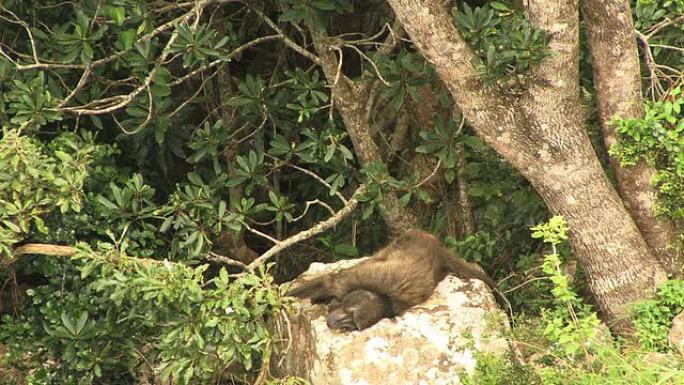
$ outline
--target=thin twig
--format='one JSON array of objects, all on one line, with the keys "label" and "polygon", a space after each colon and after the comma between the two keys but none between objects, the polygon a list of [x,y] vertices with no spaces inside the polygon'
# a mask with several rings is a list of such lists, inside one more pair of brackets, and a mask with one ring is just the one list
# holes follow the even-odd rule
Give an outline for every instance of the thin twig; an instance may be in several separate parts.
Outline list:
[{"label": "thin twig", "polygon": [[[78,107],[66,108],[62,110],[79,115],[100,115],[110,113],[126,106],[144,90],[149,88],[157,72],[158,67],[154,67],[150,72],[144,82],[132,92],[127,95],[119,95],[113,98],[118,98],[120,101],[104,108],[92,109],[85,108],[82,106]],[[178,37],[178,32],[177,30],[172,33],[161,54],[155,62],[159,63],[163,62],[170,53],[170,48]],[[212,0],[202,0],[197,2],[195,8],[179,19],[184,22],[188,20],[193,16],[197,14],[195,10],[200,10],[209,4]]]},{"label": "thin twig", "polygon": [[353,45],[347,44],[343,45],[354,50],[363,58],[370,63],[380,81],[382,81],[386,86],[390,86],[391,84],[386,80],[384,78],[380,72],[374,61],[371,59],[357,47]]},{"label": "thin twig", "polygon": [[341,48],[337,47],[332,47],[337,50],[339,54],[339,57],[337,71],[334,82],[330,88],[331,96],[330,101],[331,99],[329,114],[329,120],[331,121],[333,120],[334,108],[335,101],[334,94],[339,81],[342,74],[343,52]]},{"label": "thin twig", "polygon": [[224,264],[231,266],[235,266],[245,270],[247,269],[247,265],[243,263],[225,256],[210,251],[208,256],[206,258],[207,260]]},{"label": "thin twig", "polygon": [[529,284],[535,281],[545,280],[549,280],[552,278],[548,277],[537,277],[527,280],[520,284],[503,292],[503,294],[508,294],[506,293],[512,292]]},{"label": "thin twig", "polygon": [[439,159],[431,174],[429,175],[420,182],[414,186],[413,187],[414,189],[420,187],[429,181],[434,176],[441,165],[441,159]]},{"label": "thin twig", "polygon": [[223,58],[214,61],[191,72],[169,83],[170,86],[175,86],[180,84],[206,70],[213,67],[230,60],[237,56],[245,50],[251,47],[266,41],[282,39],[282,35],[270,35],[268,36],[260,37],[242,45],[231,52]]},{"label": "thin twig", "polygon": [[[242,221],[240,223],[249,231],[256,235],[257,235],[270,241],[276,245],[277,245],[281,242],[267,234],[253,228],[249,226],[246,222]],[[252,267],[249,268],[252,269]],[[251,263],[250,266],[252,265]]]},{"label": "thin twig", "polygon": [[11,19],[3,18],[12,23],[17,24],[23,27],[28,35],[31,47],[32,52],[32,56],[34,60],[35,64],[40,64],[40,62],[33,34],[30,29],[29,24],[22,20],[17,15],[0,4],[0,8],[14,17],[15,20],[13,22]]},{"label": "thin twig", "polygon": [[92,72],[90,67],[86,67],[80,79],[76,86],[59,105],[58,108],[61,108],[67,105],[85,85]]},{"label": "thin twig", "polygon": [[248,265],[249,270],[253,270],[267,261],[272,257],[289,247],[297,243],[307,239],[337,225],[358,206],[358,198],[365,190],[365,186],[361,185],[356,190],[345,206],[336,212],[334,216],[318,223],[309,229],[300,232],[282,241],[277,242],[276,244]]},{"label": "thin twig", "polygon": [[636,32],[638,39],[642,45],[642,50],[644,55],[644,59],[646,62],[646,66],[649,72],[649,77],[651,92],[651,97],[654,98],[656,97],[656,87],[661,94],[664,91],[658,80],[656,73],[655,61],[651,52],[648,37],[637,30]]},{"label": "thin twig", "polygon": [[684,22],[684,15],[678,17],[674,19],[671,19],[667,18],[661,22],[655,25],[645,36],[648,38],[650,38],[662,30],[662,29],[677,23]]},{"label": "thin twig", "polygon": [[[48,62],[46,61],[39,63],[27,65],[20,65],[15,63],[16,70],[21,71],[55,69],[85,69],[89,66],[95,68],[113,62],[121,57],[132,49],[127,49],[115,53],[107,57],[94,61],[89,64],[75,64]],[[131,47],[135,47],[138,43],[148,41],[165,31],[184,21],[188,20],[196,14],[192,11],[186,13],[159,26],[152,31],[138,39]],[[197,7],[205,7],[216,0],[202,0],[195,3]]]},{"label": "thin twig", "polygon": [[127,135],[132,135],[136,134],[146,127],[152,119],[153,115],[153,109],[154,101],[153,96],[151,92],[151,87],[147,86],[148,102],[148,112],[145,120],[137,127],[131,131],[127,131],[123,126],[119,125],[124,133],[129,134]]},{"label": "thin twig", "polygon": [[218,74],[218,72],[214,72],[209,76],[205,78],[204,78],[202,82],[193,95],[182,103],[168,115],[168,118],[171,118],[191,102],[198,97],[207,82]]},{"label": "thin twig", "polygon": [[316,200],[306,201],[305,203],[305,207],[302,213],[297,217],[292,219],[292,222],[296,222],[298,221],[306,215],[310,206],[314,204],[318,204],[324,207],[333,215],[335,215],[335,213],[333,209],[326,203],[317,199]]},{"label": "thin twig", "polygon": [[286,36],[284,32],[269,18],[260,10],[247,1],[243,3],[247,6],[258,16],[271,28],[279,34],[283,40],[283,42],[295,51],[310,60],[317,65],[321,65],[321,59],[306,49],[302,47]]},{"label": "thin twig", "polygon": [[[291,163],[277,158],[269,154],[265,154],[265,156],[272,159],[280,162],[289,167],[293,168],[306,174],[312,177],[328,188],[331,192],[333,190],[332,186],[321,177],[317,174],[311,171]],[[335,191],[335,195],[346,205],[348,202],[344,196],[339,191]]]}]

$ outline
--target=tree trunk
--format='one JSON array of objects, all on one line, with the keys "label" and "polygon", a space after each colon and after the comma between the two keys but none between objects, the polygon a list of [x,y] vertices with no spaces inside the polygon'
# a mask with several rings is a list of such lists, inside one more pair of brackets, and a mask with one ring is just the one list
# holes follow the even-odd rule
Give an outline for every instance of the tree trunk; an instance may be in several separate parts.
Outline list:
[{"label": "tree trunk", "polygon": [[[359,158],[361,166],[366,167],[373,161],[382,161],[381,153],[371,136],[370,129],[371,124],[366,118],[368,114],[370,92],[370,81],[354,82],[343,74],[337,58],[333,50],[332,40],[314,32],[314,45],[321,61],[321,66],[328,82],[331,86],[332,98],[345,124],[346,129],[354,146],[355,152]],[[384,193],[380,207],[381,213],[392,233],[399,234],[409,229],[418,227],[418,220],[410,211],[400,205],[397,196],[392,192]]]},{"label": "tree trunk", "polygon": [[[214,242],[213,251],[219,254],[246,264],[253,262],[259,256],[256,252],[247,246],[245,242],[242,234],[237,234],[232,230],[226,228]],[[232,77],[227,63],[219,69],[218,84],[220,91],[219,98],[219,102],[221,106],[219,110],[220,117],[226,125],[232,126],[237,116],[237,111],[227,102],[233,95]],[[240,201],[244,196],[243,191],[241,186],[237,185],[228,188],[229,192],[230,206]],[[235,157],[239,154],[239,149],[234,146],[228,146],[223,150],[223,155],[228,165],[235,164]],[[234,167],[229,167],[226,171],[230,178],[236,178],[236,173]]]},{"label": "tree trunk", "polygon": [[[573,251],[587,274],[590,289],[606,321],[621,330],[626,327],[627,309],[623,306],[632,302],[642,300],[652,293],[657,282],[664,280],[665,274],[659,268],[658,262],[651,257],[650,251],[634,222],[625,210],[621,200],[607,178],[586,135],[572,137],[567,135],[565,146],[557,153],[555,158],[543,163],[537,171],[525,174],[545,201],[551,212],[562,214],[569,224]],[[581,132],[582,128],[576,121],[575,132]]]},{"label": "tree trunk", "polygon": [[532,21],[549,34],[551,55],[532,71],[529,90],[519,97],[514,97],[495,86],[485,85],[473,66],[477,59],[455,28],[449,15],[439,5],[439,0],[388,0],[413,41],[433,65],[465,116],[480,136],[526,177],[542,196],[552,212],[561,214],[568,220],[574,253],[587,272],[589,286],[605,319],[619,329],[628,327],[626,303],[647,298],[654,292],[654,283],[664,277],[663,269],[654,261],[650,250],[601,168],[582,123],[578,85],[578,11],[576,2],[569,0],[554,2],[530,1],[529,12]]},{"label": "tree trunk", "polygon": [[[640,66],[633,22],[628,2],[623,0],[584,0],[582,9],[588,36],[588,41],[592,54],[592,65],[597,96],[597,105],[603,137],[606,148],[610,148],[617,140],[616,128],[608,123],[617,116],[625,119],[642,117],[644,112],[641,91]],[[674,248],[677,235],[673,223],[663,218],[657,218],[654,213],[656,194],[650,182],[656,171],[644,161],[628,168],[623,168],[618,158],[610,157],[610,163],[615,175],[620,196],[646,241],[667,272],[671,274],[678,273],[682,265],[681,253]]]}]

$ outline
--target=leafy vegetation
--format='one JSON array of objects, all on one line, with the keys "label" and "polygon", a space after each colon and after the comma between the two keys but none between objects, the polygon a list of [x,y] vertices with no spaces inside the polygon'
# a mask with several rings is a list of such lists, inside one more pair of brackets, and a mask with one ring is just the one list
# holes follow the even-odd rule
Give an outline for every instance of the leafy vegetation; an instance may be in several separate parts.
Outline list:
[{"label": "leafy vegetation", "polygon": [[453,19],[463,36],[482,60],[482,70],[489,81],[497,80],[504,84],[512,80],[519,83],[518,75],[524,75],[531,66],[537,64],[547,55],[546,51],[547,39],[542,31],[534,26],[526,19],[522,10],[502,2],[492,2],[481,7],[471,8],[467,2],[462,2],[462,9],[455,7],[452,10]]},{"label": "leafy vegetation", "polygon": [[[583,277],[565,275],[565,268],[573,262],[562,217],[528,230],[548,216],[545,205],[527,181],[491,149],[454,110],[454,104],[430,65],[395,27],[385,1],[367,0],[268,1],[8,0],[0,4],[0,332],[0,384],[122,384],[167,381],[182,384],[250,383],[266,369],[274,338],[268,324],[289,307],[280,284],[298,274],[313,260],[328,261],[368,254],[388,240],[385,219],[387,197],[397,196],[397,207],[419,215],[419,221],[467,259],[479,263],[507,289],[521,326],[515,333],[529,333],[539,357],[532,367],[522,367],[483,355],[472,384],[536,383],[553,384],[628,384],[682,383],[682,361],[672,357],[666,334],[673,317],[684,307],[681,281],[668,281],[654,300],[635,306],[638,346],[607,338],[591,305],[577,292]],[[684,217],[684,146],[681,85],[681,59],[683,1],[632,1],[636,27],[651,46],[640,45],[644,58],[645,93],[650,98],[644,118],[614,120],[621,140],[611,151],[627,165],[644,158],[658,169],[654,182],[659,192],[659,213],[680,220]],[[480,60],[479,69],[487,81],[514,93],[525,89],[530,69],[548,57],[546,37],[512,1],[491,2],[478,8],[460,0],[452,10],[453,21]],[[368,85],[367,127],[379,155],[366,163],[333,94],[347,82]],[[337,214],[354,196],[361,202],[359,209],[339,221],[334,230],[320,233],[286,249],[272,251],[280,242]],[[473,232],[455,230],[453,204],[459,196],[471,206],[460,209],[472,217]],[[327,74],[316,47],[322,41],[342,63]],[[652,364],[644,350],[667,354],[669,362]],[[270,381],[274,384],[305,384],[302,379],[293,377]],[[254,261],[268,250],[279,256]],[[591,89],[589,74],[582,83]]]},{"label": "leafy vegetation", "polygon": [[656,167],[658,171],[653,180],[659,194],[658,213],[679,220],[684,219],[684,197],[681,192],[684,185],[684,114],[682,110],[684,104],[684,99],[681,94],[681,88],[677,87],[668,92],[663,99],[647,103],[645,115],[641,118],[624,120],[619,118],[615,119],[614,123],[623,140],[611,149],[614,154],[620,158],[623,164],[631,165],[643,159]]},{"label": "leafy vegetation", "polygon": [[484,355],[480,358],[475,374],[465,383],[481,385],[491,385],[515,383],[555,385],[650,384],[677,384],[684,381],[684,359],[673,353],[654,355],[650,348],[660,348],[667,352],[666,346],[668,327],[658,322],[671,323],[672,315],[682,309],[682,281],[669,281],[660,289],[658,299],[637,305],[636,322],[640,345],[630,347],[627,342],[614,340],[591,307],[579,298],[569,283],[569,277],[559,269],[561,262],[556,248],[567,240],[567,225],[562,217],[554,216],[548,221],[532,228],[532,236],[543,240],[551,246],[552,252],[544,256],[544,272],[553,284],[553,306],[543,311],[538,324],[519,324],[512,339],[533,359],[529,367],[522,367],[510,360],[499,356]]}]

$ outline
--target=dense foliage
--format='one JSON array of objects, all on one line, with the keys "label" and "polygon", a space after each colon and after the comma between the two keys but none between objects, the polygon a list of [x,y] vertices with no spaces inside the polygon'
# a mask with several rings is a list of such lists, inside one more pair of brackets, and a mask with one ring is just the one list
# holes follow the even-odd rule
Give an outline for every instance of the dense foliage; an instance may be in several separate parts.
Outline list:
[{"label": "dense foliage", "polygon": [[[544,384],[601,384],[639,372],[645,380],[682,377],[680,363],[651,367],[638,356],[623,357],[613,340],[586,347],[583,341],[597,338],[599,321],[592,309],[573,289],[562,267],[572,261],[561,217],[529,230],[548,216],[544,204],[524,178],[482,142],[464,122],[430,66],[400,32],[383,0],[192,1],[138,0],[7,0],[0,3],[0,311],[0,384],[122,384],[172,378],[181,384],[250,383],[269,360],[272,338],[268,326],[289,304],[278,284],[301,272],[309,261],[349,258],[375,250],[388,238],[382,215],[384,198],[396,193],[399,206],[424,215],[420,222],[466,258],[479,263],[496,278],[509,277],[500,286],[514,289],[510,298],[523,325],[530,316],[543,326],[534,332],[544,353]],[[612,151],[626,163],[645,158],[659,169],[655,183],[661,195],[660,212],[679,220],[684,217],[684,130],[681,88],[684,1],[652,0],[632,4],[644,58],[645,91],[650,100],[644,118],[614,121],[623,140]],[[481,7],[458,1],[452,9],[453,21],[480,59],[479,69],[486,79],[514,93],[525,87],[527,70],[546,58],[548,37],[530,23],[514,1],[491,2]],[[371,85],[374,97],[367,112],[380,156],[369,164],[360,159],[330,90],[342,75]],[[682,310],[680,281],[662,287],[658,298],[635,309],[642,348],[669,352],[666,334],[673,315]],[[362,205],[330,230],[281,251],[276,259],[254,260],[283,240],[334,215],[354,196]],[[509,364],[494,361],[482,367],[480,384],[506,383],[506,376],[519,376]],[[312,53],[322,41],[343,60],[332,80]],[[473,219],[473,231],[457,230],[452,206],[461,188],[469,205],[459,208]],[[64,253],[17,252],[25,244],[72,246]],[[563,365],[553,366],[549,356],[559,357]],[[596,365],[579,364],[590,356]],[[282,383],[301,383],[293,377]],[[590,74],[582,82],[590,87]]]}]

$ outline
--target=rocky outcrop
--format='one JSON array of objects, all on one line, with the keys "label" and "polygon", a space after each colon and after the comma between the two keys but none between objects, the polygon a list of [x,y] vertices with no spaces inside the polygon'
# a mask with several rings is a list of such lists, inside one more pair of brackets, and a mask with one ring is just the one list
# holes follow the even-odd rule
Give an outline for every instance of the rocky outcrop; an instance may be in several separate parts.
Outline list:
[{"label": "rocky outcrop", "polygon": [[[366,330],[347,333],[332,332],[327,326],[325,320],[325,306],[311,305],[308,301],[296,302],[292,315],[279,323],[278,333],[282,339],[270,361],[271,374],[278,377],[296,375],[310,380],[312,385],[383,385],[390,384],[449,385],[460,384],[459,377],[474,371],[477,364],[476,352],[505,353],[509,351],[508,343],[502,336],[502,331],[508,329],[507,319],[502,311],[498,310],[494,297],[488,287],[480,280],[463,280],[450,275],[438,285],[434,294],[426,302],[411,309],[395,319],[385,319]],[[306,276],[315,275],[335,269],[350,266],[360,260],[353,260],[330,265],[312,264]]]},{"label": "rocky outcrop", "polygon": [[669,340],[677,350],[680,354],[684,355],[684,311],[683,311],[673,319],[672,326],[668,335]]}]

